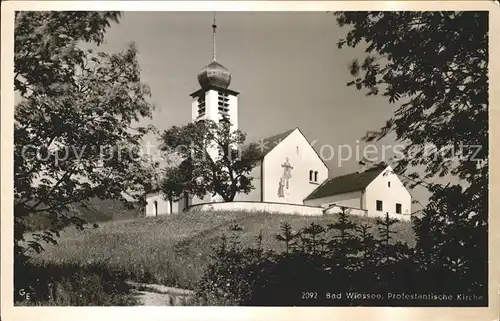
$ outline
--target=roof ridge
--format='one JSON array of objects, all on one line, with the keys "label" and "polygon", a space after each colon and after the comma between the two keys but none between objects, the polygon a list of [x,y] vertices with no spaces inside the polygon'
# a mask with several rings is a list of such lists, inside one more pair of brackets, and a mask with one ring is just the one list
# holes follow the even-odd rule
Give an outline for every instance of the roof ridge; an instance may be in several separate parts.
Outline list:
[{"label": "roof ridge", "polygon": [[373,167],[360,172],[361,171],[357,171],[351,172],[337,176],[333,176],[332,178],[338,178],[354,174],[361,174],[377,170],[381,170],[381,171],[387,167],[388,166],[376,166],[378,167]]},{"label": "roof ridge", "polygon": [[318,190],[324,185],[333,179],[335,177],[330,177],[326,179],[320,184],[312,191],[309,194],[305,199],[306,199],[313,194]]},{"label": "roof ridge", "polygon": [[284,134],[293,132],[293,131],[298,128],[297,127],[293,129],[289,129],[279,133],[269,136],[262,138],[260,139],[267,139],[277,136],[285,135]]},{"label": "roof ridge", "polygon": [[[242,148],[247,148],[251,146],[255,146],[260,147],[262,154],[260,158],[261,159],[271,151],[294,131],[298,129],[298,127],[291,129],[266,137],[262,137],[253,141],[250,141],[242,145]],[[268,142],[272,144],[271,146],[268,146]]]},{"label": "roof ridge", "polygon": [[305,200],[346,193],[361,190],[365,188],[377,177],[385,170],[385,167],[377,167],[370,170],[359,172],[352,172],[338,176],[334,176],[327,179],[307,196]]}]

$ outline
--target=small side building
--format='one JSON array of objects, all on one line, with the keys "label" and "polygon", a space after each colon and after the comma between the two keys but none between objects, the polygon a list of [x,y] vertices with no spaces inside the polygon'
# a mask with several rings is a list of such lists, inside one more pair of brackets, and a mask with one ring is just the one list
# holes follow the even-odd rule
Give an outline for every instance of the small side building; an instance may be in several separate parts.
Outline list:
[{"label": "small side building", "polygon": [[145,216],[152,216],[167,215],[175,213],[179,213],[192,204],[192,199],[187,195],[185,195],[179,199],[174,201],[172,200],[167,200],[164,196],[163,192],[159,189],[155,189],[146,193],[145,198],[146,196]]},{"label": "small side building", "polygon": [[330,178],[322,183],[320,186],[304,199],[304,204],[312,206],[320,206],[326,209],[333,206],[346,207],[352,211],[363,210],[367,216],[374,217],[382,217],[389,212],[389,216],[401,220],[409,220],[411,215],[411,209],[412,199],[410,194],[399,178],[390,166],[379,166],[361,172],[357,172]]}]

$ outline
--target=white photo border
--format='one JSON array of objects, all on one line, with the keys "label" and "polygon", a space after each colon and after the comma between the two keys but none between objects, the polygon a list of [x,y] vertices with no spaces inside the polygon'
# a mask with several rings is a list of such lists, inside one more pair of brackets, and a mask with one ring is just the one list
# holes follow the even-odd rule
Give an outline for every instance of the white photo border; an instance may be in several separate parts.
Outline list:
[{"label": "white photo border", "polygon": [[[452,320],[491,321],[500,319],[499,299],[500,295],[500,268],[499,261],[500,235],[498,231],[500,218],[497,212],[500,208],[500,166],[500,132],[500,5],[491,1],[212,1],[6,1],[1,4],[1,191],[1,301],[0,317],[4,320],[87,320],[114,319],[135,321],[140,320],[274,320],[282,319],[288,321],[297,320],[371,320]],[[72,10],[159,11],[367,11],[374,10],[401,11],[405,10],[420,11],[448,10],[453,11],[489,11],[489,58],[489,133],[490,163],[489,244],[489,308],[436,308],[360,307],[164,307],[13,307],[13,158],[13,110],[14,106],[13,59],[14,12],[22,10]]]}]

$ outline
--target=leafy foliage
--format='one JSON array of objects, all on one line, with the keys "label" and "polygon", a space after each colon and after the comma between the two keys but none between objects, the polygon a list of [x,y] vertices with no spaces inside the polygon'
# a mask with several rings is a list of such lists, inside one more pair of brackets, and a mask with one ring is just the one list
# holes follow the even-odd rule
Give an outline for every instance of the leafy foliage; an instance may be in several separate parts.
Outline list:
[{"label": "leafy foliage", "polygon": [[[238,242],[231,243],[226,235],[221,235],[219,245],[213,247],[212,259],[196,289],[196,301],[204,305],[282,306],[467,306],[484,306],[487,302],[486,297],[472,301],[465,301],[458,298],[457,294],[465,292],[459,287],[450,288],[446,283],[428,285],[424,283],[430,276],[418,270],[418,250],[392,238],[396,236],[391,227],[396,222],[386,215],[385,219],[378,219],[375,227],[354,223],[345,210],[334,223],[323,226],[314,222],[296,232],[291,231],[290,224],[285,223],[281,224],[281,233],[275,237],[284,244],[282,252],[262,249],[258,241],[255,246],[240,246]],[[452,300],[436,300],[428,295],[431,292],[451,294]],[[410,294],[414,297],[410,299],[395,296],[403,293]],[[373,297],[354,297],[355,293],[371,295]],[[235,229],[230,229],[233,235],[230,239],[234,239]],[[377,230],[381,232],[379,237],[374,236]],[[472,290],[468,294],[481,295]],[[321,247],[321,244],[339,245]]]},{"label": "leafy foliage", "polygon": [[[116,12],[98,12],[84,11],[78,12],[25,11],[16,13],[15,28],[14,86],[22,97],[15,109],[14,187],[15,253],[18,262],[29,250],[42,251],[41,241],[54,242],[60,230],[69,224],[75,224],[81,228],[85,222],[80,217],[64,215],[71,204],[80,203],[83,207],[90,198],[116,199],[128,204],[122,192],[141,192],[151,172],[144,168],[140,153],[141,138],[153,129],[149,127],[134,126],[142,117],[150,117],[153,106],[147,101],[150,94],[148,86],[141,82],[136,48],[133,44],[120,52],[112,54],[81,48],[81,42],[101,43],[111,22],[118,22],[120,14]],[[31,241],[26,245],[22,243],[26,226],[25,217],[41,213],[49,214],[52,228],[39,235],[39,241]]]},{"label": "leafy foliage", "polygon": [[[407,165],[426,165],[426,178],[450,173],[471,181],[481,174],[476,169],[476,163],[470,158],[475,151],[472,146],[483,146],[475,158],[486,159],[488,154],[488,119],[487,115],[488,97],[488,25],[487,14],[483,12],[344,12],[336,14],[339,25],[352,27],[344,39],[339,40],[339,48],[347,46],[354,47],[366,42],[368,54],[363,62],[353,61],[351,71],[355,78],[349,85],[365,91],[369,95],[380,94],[387,97],[391,103],[403,102],[386,125],[378,131],[367,133],[366,140],[380,139],[392,130],[396,133],[398,140],[411,142],[403,153],[414,157],[401,161],[398,172]],[[461,142],[466,149],[460,162],[448,163],[435,155],[425,155],[424,144],[434,144],[438,150],[451,146],[457,150]]]},{"label": "leafy foliage", "polygon": [[[141,216],[143,212],[142,207],[138,204],[130,204],[133,206],[125,206],[121,201],[109,199],[103,200],[97,198],[93,198],[81,204],[79,203],[70,204],[67,211],[63,211],[62,214],[66,217],[78,217],[84,220],[87,224],[94,223],[99,224],[102,222],[117,220],[136,218]],[[33,232],[47,230],[53,226],[50,213],[34,213],[24,218],[27,232]]]},{"label": "leafy foliage", "polygon": [[[335,13],[338,24],[350,28],[345,37],[338,42],[339,48],[365,46],[367,55],[362,61],[354,60],[348,68],[355,79],[347,84],[369,95],[381,95],[388,98],[389,103],[401,104],[394,114],[380,130],[366,133],[365,141],[379,140],[394,132],[398,141],[406,144],[401,157],[396,158],[392,167],[412,187],[419,185],[428,188],[432,195],[421,216],[413,218],[418,241],[413,250],[405,244],[393,241],[395,222],[387,216],[377,221],[380,238],[375,238],[366,226],[352,225],[344,212],[329,230],[338,232],[333,236],[325,234],[326,229],[313,225],[297,233],[298,243],[294,252],[273,253],[272,258],[262,258],[257,262],[272,262],[255,280],[251,279],[253,286],[252,296],[245,304],[258,305],[410,305],[483,306],[487,304],[488,245],[487,241],[488,187],[488,21],[486,12],[341,12]],[[312,291],[322,295],[327,292],[344,295],[333,300],[303,300],[300,295]],[[345,294],[354,292],[380,294],[382,299],[348,299]],[[462,184],[441,185],[433,180],[447,175],[456,176]],[[452,300],[442,302],[425,299],[429,293],[446,293],[452,295]],[[329,245],[324,252],[311,251],[310,243],[322,239]],[[386,300],[389,293],[412,293],[412,300]],[[459,293],[476,295],[473,301],[460,300]],[[224,265],[224,256],[219,255],[217,265]],[[281,235],[279,239],[289,244],[292,240]],[[416,167],[423,168],[423,175],[413,171]],[[222,270],[218,277],[223,279],[226,274]],[[283,234],[291,236],[284,226]]]},{"label": "leafy foliage", "polygon": [[176,199],[184,193],[188,193],[203,198],[208,192],[213,196],[218,195],[225,201],[232,201],[237,193],[248,193],[253,189],[252,178],[249,173],[256,165],[256,160],[258,156],[258,152],[254,145],[242,148],[246,138],[245,134],[238,130],[233,131],[228,120],[217,123],[211,120],[201,120],[181,127],[175,126],[166,131],[162,135],[162,151],[172,154],[176,154],[181,157],[180,165],[168,167],[165,171],[165,178],[162,184],[162,189],[169,198]]},{"label": "leafy foliage", "polygon": [[[380,130],[367,133],[364,139],[368,141],[379,140],[391,133],[395,133],[397,140],[406,144],[401,157],[394,159],[396,173],[405,178],[410,187],[419,185],[428,188],[432,195],[421,216],[414,219],[420,270],[430,278],[432,284],[446,284],[450,288],[477,289],[482,288],[486,295],[488,248],[487,227],[488,213],[488,12],[470,12],[415,11],[395,12],[335,12],[338,25],[350,28],[345,37],[338,42],[338,48],[366,46],[366,57],[361,61],[355,59],[349,67],[354,79],[347,84],[370,95],[381,95],[399,106],[394,114]],[[452,176],[459,179],[461,183],[444,185],[437,183],[436,177]],[[423,176],[416,172],[415,168],[423,168]]]},{"label": "leafy foliage", "polygon": [[137,300],[132,294],[126,282],[126,274],[119,271],[113,271],[103,265],[97,264],[84,266],[77,264],[46,264],[28,264],[15,271],[16,283],[21,290],[14,292],[15,305],[26,306],[38,305],[73,306],[112,306],[137,305]]},{"label": "leafy foliage", "polygon": [[15,32],[14,47],[15,71],[14,83],[15,89],[19,91],[23,97],[42,90],[47,95],[60,92],[52,86],[56,84],[76,85],[75,72],[86,56],[85,51],[77,47],[79,41],[90,42],[101,44],[104,39],[106,29],[111,26],[111,22],[117,23],[122,15],[118,12],[100,12],[78,11],[68,12],[46,11],[17,11],[15,15]]}]

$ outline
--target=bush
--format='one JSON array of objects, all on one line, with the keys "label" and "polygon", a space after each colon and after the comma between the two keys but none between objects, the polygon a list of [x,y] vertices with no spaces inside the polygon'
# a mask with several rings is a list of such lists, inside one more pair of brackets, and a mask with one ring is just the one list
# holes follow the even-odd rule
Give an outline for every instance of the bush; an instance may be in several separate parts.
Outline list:
[{"label": "bush", "polygon": [[[264,251],[261,246],[261,238],[257,237],[257,245],[253,247],[240,247],[237,235],[242,229],[232,226],[231,235],[222,237],[219,245],[215,247],[211,262],[197,287],[196,294],[196,302],[205,305],[285,306],[479,306],[483,306],[487,301],[487,296],[481,294],[484,289],[474,288],[455,271],[446,271],[446,278],[443,278],[443,271],[437,275],[431,270],[426,270],[422,268],[415,250],[405,243],[395,242],[393,238],[396,221],[388,217],[377,220],[378,239],[368,226],[352,223],[345,212],[340,215],[336,223],[323,226],[313,223],[296,233],[292,231],[290,225],[285,223],[281,227],[282,233],[275,237],[285,244],[283,252]],[[432,294],[446,294],[453,298],[446,300],[437,300],[431,297]],[[462,300],[456,295],[460,293],[476,296],[473,301]],[[389,293],[414,295],[410,299],[396,296],[390,297]],[[355,297],[354,294],[368,294],[372,297]]]},{"label": "bush", "polygon": [[116,271],[111,271],[102,265],[89,265],[85,266],[76,264],[55,264],[51,263],[35,264],[26,262],[15,269],[14,296],[16,305],[44,305],[67,306],[113,306],[134,305],[138,303],[131,293],[129,286],[125,283],[126,275]]}]

